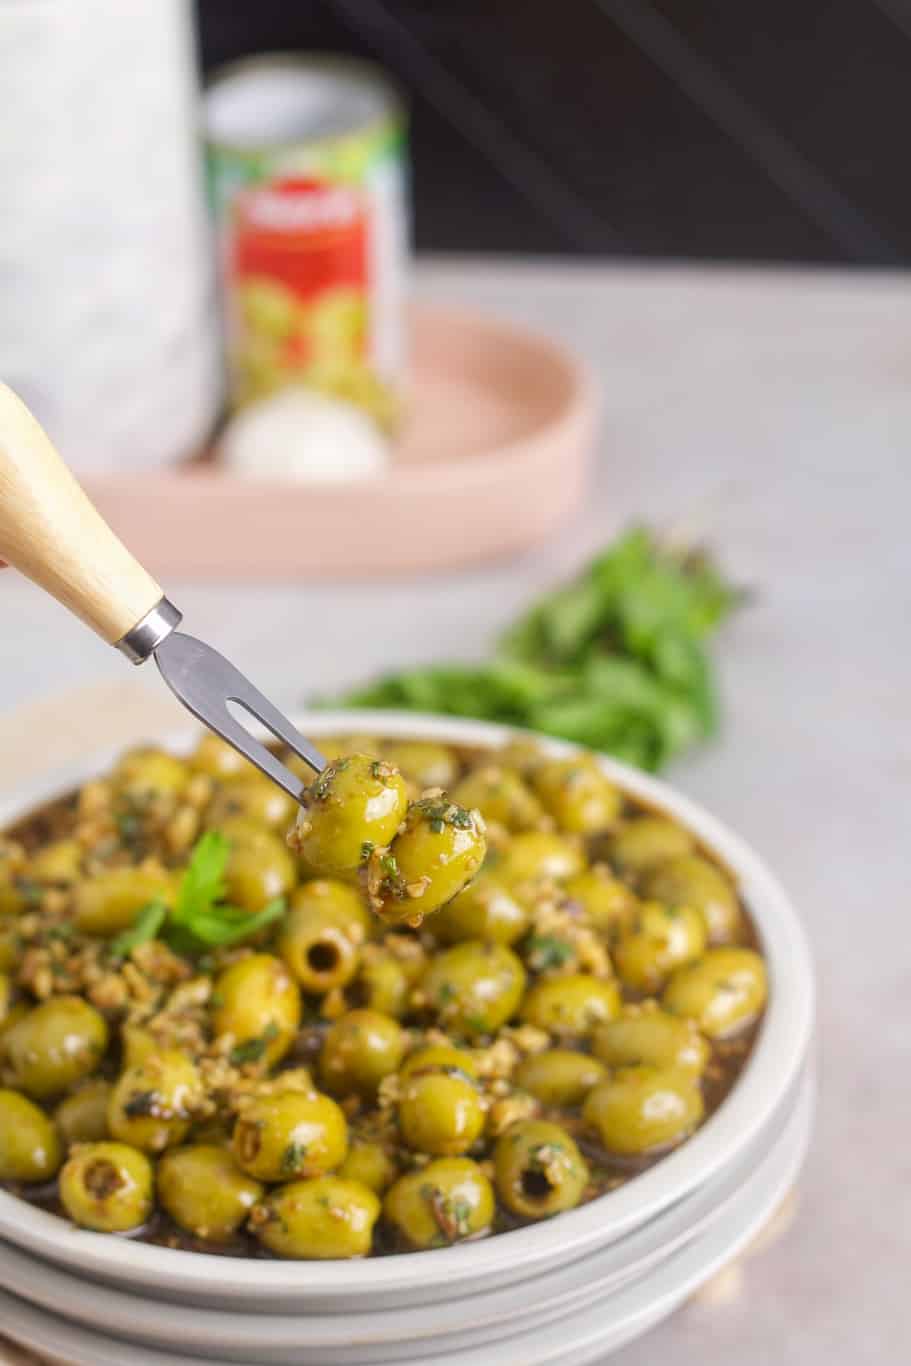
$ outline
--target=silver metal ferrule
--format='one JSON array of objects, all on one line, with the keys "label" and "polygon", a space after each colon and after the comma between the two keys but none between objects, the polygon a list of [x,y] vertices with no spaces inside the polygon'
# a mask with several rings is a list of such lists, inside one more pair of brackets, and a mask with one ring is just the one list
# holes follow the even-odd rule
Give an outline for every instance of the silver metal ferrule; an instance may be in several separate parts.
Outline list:
[{"label": "silver metal ferrule", "polygon": [[178,626],[182,619],[182,614],[165,596],[128,632],[114,644],[132,662],[137,665],[145,662],[162,641]]}]

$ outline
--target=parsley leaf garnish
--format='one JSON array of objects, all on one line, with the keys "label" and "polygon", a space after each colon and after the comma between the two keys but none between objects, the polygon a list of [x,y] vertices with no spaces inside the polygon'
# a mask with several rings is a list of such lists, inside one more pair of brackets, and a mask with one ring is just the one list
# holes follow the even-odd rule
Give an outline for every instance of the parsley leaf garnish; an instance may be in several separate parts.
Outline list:
[{"label": "parsley leaf garnish", "polygon": [[276,898],[257,913],[251,915],[240,908],[224,902],[226,866],[230,851],[230,841],[221,832],[211,831],[203,835],[194,847],[188,866],[181,881],[177,898],[166,928],[166,939],[179,951],[192,954],[207,948],[230,945],[243,941],[280,917],[286,908],[284,898]]},{"label": "parsley leaf garnish", "polygon": [[107,948],[110,957],[119,959],[127,957],[135,948],[155,938],[161,929],[168,915],[168,909],[163,901],[156,899],[146,905],[140,912],[131,926],[112,940]]},{"label": "parsley leaf garnish", "polygon": [[643,768],[659,769],[680,751],[715,732],[717,721],[714,679],[706,641],[744,595],[727,583],[702,552],[671,547],[646,528],[633,528],[608,547],[571,581],[542,597],[496,642],[488,660],[478,665],[456,663],[406,669],[355,690],[343,699],[347,705],[426,711],[491,720],[524,727],[612,753]]},{"label": "parsley leaf garnish", "polygon": [[170,909],[158,898],[142,908],[132,926],[112,941],[109,951],[112,957],[123,958],[139,945],[157,937],[163,938],[174,951],[189,957],[196,957],[215,947],[232,945],[244,941],[281,917],[285,909],[285,898],[276,898],[254,915],[225,902],[225,873],[230,847],[228,839],[218,831],[209,831],[197,841],[179,886],[174,906]]}]

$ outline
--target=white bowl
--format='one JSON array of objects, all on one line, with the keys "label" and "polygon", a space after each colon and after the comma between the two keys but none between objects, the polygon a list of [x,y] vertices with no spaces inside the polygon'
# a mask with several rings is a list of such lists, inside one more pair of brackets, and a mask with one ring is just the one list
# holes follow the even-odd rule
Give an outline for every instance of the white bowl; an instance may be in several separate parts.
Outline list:
[{"label": "white bowl", "polygon": [[[713,816],[662,783],[606,757],[601,766],[626,792],[682,822],[734,875],[757,928],[770,978],[770,1000],[759,1035],[742,1075],[723,1105],[687,1143],[629,1183],[573,1212],[476,1243],[366,1261],[333,1263],[262,1261],[183,1252],[82,1230],[0,1191],[0,1237],[86,1276],[168,1299],[228,1309],[252,1301],[264,1312],[350,1313],[429,1304],[513,1284],[617,1242],[717,1176],[742,1153],[768,1123],[794,1085],[807,1056],[813,1021],[813,977],[805,936],[787,896],[757,854]],[[431,738],[469,746],[495,746],[522,732],[476,722],[384,712],[321,712],[296,718],[301,730],[313,736],[348,731]],[[0,810],[0,826],[109,766],[114,755],[103,755],[94,762],[49,777]],[[162,738],[176,749],[191,747],[198,731]],[[546,747],[555,754],[572,754],[576,747],[550,740]]]},{"label": "white bowl", "polygon": [[233,1361],[267,1361],[283,1366],[357,1366],[365,1343],[372,1357],[405,1363],[432,1350],[437,1353],[483,1347],[551,1323],[597,1301],[607,1318],[618,1293],[652,1276],[661,1265],[743,1204],[745,1194],[762,1184],[764,1173],[778,1168],[780,1150],[806,1128],[811,1082],[803,1075],[796,1091],[742,1156],[717,1177],[622,1241],[517,1284],[464,1298],[412,1308],[348,1314],[259,1314],[254,1305],[215,1310],[171,1303],[164,1314],[159,1300],[108,1286],[87,1284],[78,1274],[36,1259],[33,1255],[0,1242],[0,1284],[18,1297],[84,1325],[158,1350],[206,1355],[216,1352]]},{"label": "white bowl", "polygon": [[[24,1272],[8,1261],[2,1266],[12,1290],[27,1286],[23,1298],[0,1291],[0,1322],[16,1339],[71,1366],[173,1366],[195,1366],[201,1358],[216,1366],[231,1366],[241,1360],[249,1366],[278,1366],[282,1362],[355,1363],[362,1366],[409,1361],[409,1366],[499,1366],[580,1366],[603,1358],[670,1314],[684,1299],[745,1248],[764,1225],[793,1184],[808,1145],[813,1091],[807,1082],[769,1152],[725,1204],[720,1216],[636,1281],[607,1296],[589,1278],[590,1258],[575,1264],[574,1277],[580,1295],[549,1323],[521,1321],[501,1341],[485,1343],[482,1354],[468,1340],[447,1350],[428,1337],[421,1356],[412,1351],[406,1357],[363,1338],[359,1322],[346,1319],[349,1351],[329,1356],[307,1350],[309,1318],[298,1320],[298,1350],[283,1348],[275,1317],[250,1317],[257,1345],[250,1350],[224,1350],[234,1324],[224,1321],[208,1343],[197,1333],[174,1352],[136,1342],[136,1335],[114,1315],[110,1318],[110,1293],[26,1259]],[[54,1310],[41,1307],[46,1298]],[[473,1301],[464,1314],[470,1320]],[[129,1302],[140,1308],[137,1296]]]}]

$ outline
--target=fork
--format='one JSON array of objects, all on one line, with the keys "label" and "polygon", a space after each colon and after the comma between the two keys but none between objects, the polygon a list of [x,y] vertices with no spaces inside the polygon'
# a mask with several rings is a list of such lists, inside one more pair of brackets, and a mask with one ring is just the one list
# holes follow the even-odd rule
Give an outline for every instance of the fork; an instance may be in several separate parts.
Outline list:
[{"label": "fork", "polygon": [[183,615],[113,533],[62,460],[39,423],[12,390],[0,382],[0,556],[42,588],[138,666],[153,656],[168,687],[189,711],[300,803],[306,783],[249,731],[230,707],[257,721],[317,773],[327,765],[324,756],[235,666],[204,642],[177,629]]}]

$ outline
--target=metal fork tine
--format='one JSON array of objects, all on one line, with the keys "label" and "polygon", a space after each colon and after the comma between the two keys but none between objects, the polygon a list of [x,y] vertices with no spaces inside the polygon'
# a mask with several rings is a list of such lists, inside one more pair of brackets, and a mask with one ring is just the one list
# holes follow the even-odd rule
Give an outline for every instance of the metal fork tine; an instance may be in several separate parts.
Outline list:
[{"label": "metal fork tine", "polygon": [[262,723],[275,737],[284,743],[318,773],[326,767],[327,761],[321,754],[263,694],[235,669],[239,687],[243,689],[227,699],[240,705]]},{"label": "metal fork tine", "polygon": [[204,716],[199,713],[195,714],[264,773],[287,792],[294,800],[300,801],[306,785],[305,781],[296,775],[263,744],[250,735],[243,725],[225,707],[221,716]]},{"label": "metal fork tine", "polygon": [[300,800],[306,784],[251,734],[229,710],[227,703],[232,702],[257,719],[279,740],[286,744],[318,773],[327,765],[324,757],[228,660],[198,639],[173,630],[155,649],[156,662],[167,685],[188,710],[223,738],[295,799]]}]

